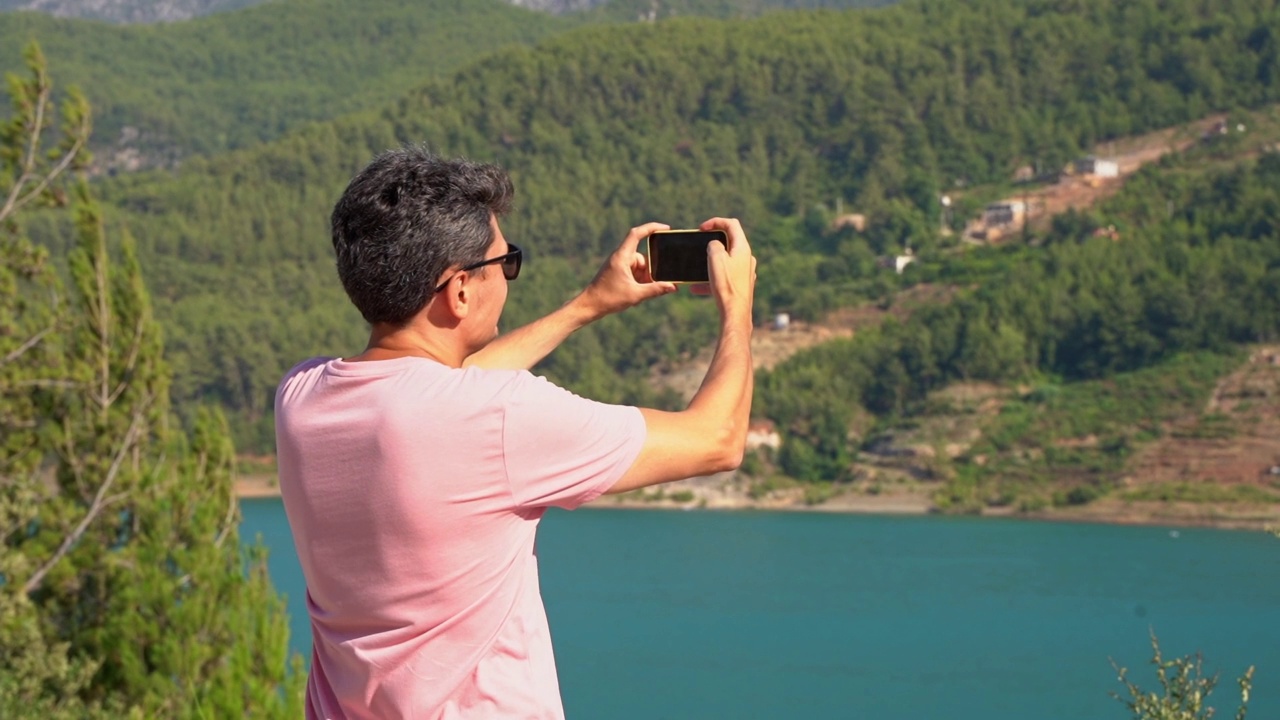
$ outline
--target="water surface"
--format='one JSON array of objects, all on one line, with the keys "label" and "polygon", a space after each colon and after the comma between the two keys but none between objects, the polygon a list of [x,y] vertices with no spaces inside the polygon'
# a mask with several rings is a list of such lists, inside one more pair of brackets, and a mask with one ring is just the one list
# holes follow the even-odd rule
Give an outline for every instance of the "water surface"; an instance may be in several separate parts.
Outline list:
[{"label": "water surface", "polygon": [[[1280,718],[1280,543],[1261,533],[931,517],[890,517],[800,513],[586,510],[549,513],[540,530],[539,549],[544,596],[555,642],[564,701],[569,718],[945,718],[949,720],[1127,718],[1130,714],[1108,693],[1121,690],[1108,658],[1130,667],[1144,685],[1151,685],[1149,631],[1154,628],[1168,657],[1202,651],[1208,673],[1221,672],[1220,689],[1211,697],[1220,717],[1235,716],[1234,680],[1250,663],[1258,666],[1249,718]],[[295,648],[309,649],[301,576],[279,500],[245,500],[243,538],[260,532],[272,553],[271,576],[289,599]]]}]

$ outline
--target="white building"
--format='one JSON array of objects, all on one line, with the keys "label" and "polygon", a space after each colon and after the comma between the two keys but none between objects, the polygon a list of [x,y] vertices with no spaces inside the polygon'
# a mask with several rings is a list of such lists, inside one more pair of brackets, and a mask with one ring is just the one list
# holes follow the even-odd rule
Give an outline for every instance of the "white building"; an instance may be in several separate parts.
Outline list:
[{"label": "white building", "polygon": [[1012,225],[1022,220],[1027,206],[1021,201],[1004,201],[991,204],[986,207],[983,214],[983,224],[989,228]]},{"label": "white building", "polygon": [[749,425],[746,441],[746,449],[757,449],[763,447],[767,447],[773,450],[778,450],[781,446],[781,438],[771,421],[765,420],[753,422]]},{"label": "white building", "polygon": [[1075,164],[1076,173],[1083,175],[1090,175],[1100,178],[1113,178],[1119,176],[1119,167],[1117,161],[1102,159],[1091,156],[1077,161]]}]

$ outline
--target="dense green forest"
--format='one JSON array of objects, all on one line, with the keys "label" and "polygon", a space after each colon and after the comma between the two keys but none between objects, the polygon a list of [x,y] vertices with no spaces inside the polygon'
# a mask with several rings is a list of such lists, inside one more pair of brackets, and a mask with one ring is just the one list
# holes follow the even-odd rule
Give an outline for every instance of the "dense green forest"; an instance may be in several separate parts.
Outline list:
[{"label": "dense green forest", "polygon": [[[1241,344],[1280,339],[1280,154],[1270,152],[1245,168],[1197,172],[1194,159],[1171,159],[1142,173],[1096,214],[1059,216],[1040,247],[987,250],[990,270],[973,277],[974,258],[950,259],[923,270],[927,279],[979,285],[946,305],[924,308],[905,321],[800,354],[761,378],[758,409],[783,427],[785,442],[778,459],[788,475],[815,480],[846,477],[851,456],[874,435],[850,438],[850,422],[860,407],[891,427],[939,411],[930,405],[930,392],[953,381],[1029,382],[1030,392],[1004,410],[970,454],[959,459],[940,502],[963,510],[1030,499],[1066,474],[1086,468],[1078,486],[1064,495],[1030,501],[1085,502],[1109,490],[1134,444],[1160,436],[1167,404],[1182,412],[1203,402],[1213,381],[1239,362],[1235,349]],[[980,469],[971,456],[985,453],[996,459],[1012,448],[1036,450],[1034,461],[988,463]],[[1057,448],[1043,440],[1091,436],[1101,439],[1087,450]],[[1113,225],[1126,228],[1119,242],[1094,230]],[[1032,427],[1047,420],[1063,427]]]},{"label": "dense green forest", "polygon": [[[91,128],[89,105],[75,93],[54,93],[43,59],[33,46],[26,55],[26,71],[11,77],[12,120],[0,125],[0,441],[0,713],[1,717],[82,720],[97,718],[296,718],[301,715],[305,677],[301,656],[288,661],[288,625],[284,602],[271,585],[262,545],[242,546],[233,480],[235,457],[227,422],[217,409],[201,408],[189,430],[172,421],[168,392],[173,370],[164,361],[162,338],[132,245],[106,233],[99,208],[86,185],[75,178]],[[65,280],[55,271],[49,254],[19,233],[21,216],[40,207],[69,217],[75,227]],[[61,143],[49,137],[57,127]]]},{"label": "dense green forest", "polygon": [[[365,0],[355,3],[326,0],[274,0],[250,8],[182,22],[142,26],[112,26],[89,20],[52,17],[34,12],[0,12],[0,68],[17,68],[21,48],[34,39],[44,48],[59,83],[82,87],[96,111],[98,127],[93,141],[99,167],[118,171],[141,167],[172,166],[192,154],[212,154],[273,139],[303,122],[326,120],[377,105],[506,46],[532,43],[585,24],[623,23],[674,16],[730,17],[756,15],[769,9],[817,6],[848,7],[885,3],[881,0],[738,0],[613,0],[589,11],[556,16],[516,7],[501,0]],[[96,4],[80,8],[87,13],[111,11]]]},{"label": "dense green forest", "polygon": [[[521,322],[562,302],[629,226],[653,218],[685,226],[717,213],[744,217],[761,259],[759,316],[784,308],[801,317],[887,295],[899,280],[876,269],[875,258],[909,243],[927,266],[945,253],[936,231],[939,193],[1005,179],[1018,164],[1059,165],[1100,140],[1182,122],[1214,110],[1253,106],[1278,99],[1280,11],[1265,1],[1125,3],[991,0],[969,3],[918,1],[872,11],[790,13],[743,21],[677,19],[642,25],[584,27],[529,48],[510,48],[426,86],[379,111],[303,128],[268,146],[188,163],[180,171],[118,178],[99,188],[114,209],[110,221],[134,234],[168,333],[179,404],[211,399],[233,412],[243,449],[269,450],[271,394],[281,372],[302,356],[358,350],[365,330],[333,278],[327,234],[327,211],[350,175],[380,149],[421,141],[444,153],[498,161],[513,170],[519,209],[503,224],[507,235],[530,249],[531,263],[508,304],[510,321]],[[646,380],[652,363],[702,347],[711,328],[709,303],[673,297],[579,333],[541,369],[579,392],[610,400],[662,402]],[[826,230],[836,207],[868,214],[867,232]],[[50,220],[36,219],[29,230],[56,247],[59,232]],[[1094,359],[1103,370],[1126,367],[1130,357]],[[1053,362],[1066,363],[1074,351],[1053,350]],[[840,457],[818,439],[818,456]],[[784,415],[765,401],[762,412]]]},{"label": "dense green forest", "polygon": [[79,85],[93,105],[97,119],[95,147],[99,155],[124,147],[138,148],[150,163],[169,165],[193,153],[208,154],[270,140],[305,121],[324,120],[375,105],[509,44],[534,42],[580,24],[581,20],[519,9],[497,0],[376,0],[354,3],[331,0],[278,0],[250,8],[174,24],[117,26],[92,21],[51,17],[33,12],[0,13],[0,68],[17,68],[21,49],[31,40],[38,41],[50,59],[50,72],[64,85]]},{"label": "dense green forest", "polygon": [[156,2],[152,0],[98,0],[94,2],[84,2],[80,0],[0,0],[0,11],[31,10],[61,17],[71,17],[122,23],[175,22],[218,12],[224,12],[256,4],[262,0],[171,0],[167,2]]}]

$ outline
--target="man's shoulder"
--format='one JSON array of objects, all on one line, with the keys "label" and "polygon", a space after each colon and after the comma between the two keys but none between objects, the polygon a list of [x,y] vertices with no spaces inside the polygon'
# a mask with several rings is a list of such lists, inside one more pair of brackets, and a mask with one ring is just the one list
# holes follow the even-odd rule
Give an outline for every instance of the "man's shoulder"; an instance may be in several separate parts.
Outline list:
[{"label": "man's shoulder", "polygon": [[288,370],[277,385],[276,394],[277,409],[286,395],[296,394],[296,388],[309,384],[310,380],[323,372],[324,368],[334,358],[324,357],[312,357],[298,363]]},{"label": "man's shoulder", "polygon": [[278,388],[283,388],[295,381],[299,378],[323,372],[325,366],[335,359],[331,357],[311,357],[296,364],[285,373],[278,384]]},{"label": "man's shoulder", "polygon": [[331,357],[318,356],[306,359],[296,364],[287,371],[282,378],[281,385],[287,382],[293,377],[304,374],[308,372],[320,369],[329,362],[335,359]]}]

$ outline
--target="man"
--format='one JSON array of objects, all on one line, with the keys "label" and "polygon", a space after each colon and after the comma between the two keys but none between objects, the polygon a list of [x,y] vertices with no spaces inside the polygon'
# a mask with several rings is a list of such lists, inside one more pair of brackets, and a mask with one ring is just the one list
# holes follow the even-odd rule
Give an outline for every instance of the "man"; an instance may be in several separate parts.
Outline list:
[{"label": "man", "polygon": [[367,349],[350,358],[308,360],[288,372],[277,391],[276,414],[280,486],[307,585],[314,648],[307,697],[308,718],[559,718],[563,715],[549,632],[540,596],[534,540],[537,524],[549,505],[572,509],[601,495],[736,468],[744,451],[753,381],[749,346],[755,262],[738,221],[716,217],[701,227],[725,230],[729,242],[709,245],[710,288],[721,313],[721,337],[704,383],[684,412],[603,405],[574,395],[527,371],[576,329],[608,314],[677,290],[673,284],[651,282],[637,242],[665,224],[634,227],[585,290],[549,316],[502,336],[497,330],[509,285],[521,271],[522,251],[504,238],[497,220],[507,211],[514,191],[505,172],[495,166],[443,159],[411,147],[382,154],[353,179],[332,213],[332,234],[340,281],[372,329]]}]

